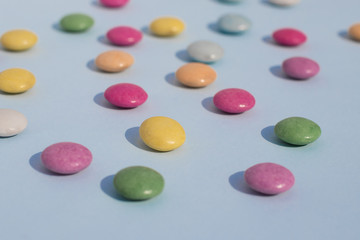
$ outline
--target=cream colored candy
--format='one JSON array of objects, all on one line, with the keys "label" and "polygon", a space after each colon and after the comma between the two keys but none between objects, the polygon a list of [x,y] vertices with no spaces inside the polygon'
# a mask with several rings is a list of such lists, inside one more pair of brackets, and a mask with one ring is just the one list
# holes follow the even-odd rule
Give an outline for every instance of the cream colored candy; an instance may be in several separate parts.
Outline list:
[{"label": "cream colored candy", "polygon": [[357,24],[353,24],[349,29],[348,33],[351,38],[356,41],[360,41],[360,23],[355,23]]},{"label": "cream colored candy", "polygon": [[187,86],[192,87],[204,87],[210,84],[215,81],[217,75],[214,69],[207,65],[208,64],[200,63],[187,63],[178,69],[175,74],[178,81]]},{"label": "cream colored candy", "polygon": [[25,116],[21,113],[17,111],[10,109],[0,109],[0,137],[8,137],[16,135],[20,133],[26,128],[27,124],[27,120]]},{"label": "cream colored candy", "polygon": [[0,73],[0,91],[2,91],[8,93],[21,93],[26,91],[33,87],[36,81],[35,76],[30,72],[24,69],[18,68],[12,68],[4,71]]},{"label": "cream colored candy", "polygon": [[134,62],[134,58],[129,54],[125,52],[116,50],[111,50],[100,54],[95,60],[95,65],[101,70],[108,72],[119,72],[124,70],[131,66]]},{"label": "cream colored candy", "polygon": [[13,31],[9,31],[2,35],[1,39],[1,43],[4,48],[8,50],[15,51],[23,51],[28,49],[32,47],[36,44],[38,38],[37,37],[33,32],[26,30],[11,30]]}]

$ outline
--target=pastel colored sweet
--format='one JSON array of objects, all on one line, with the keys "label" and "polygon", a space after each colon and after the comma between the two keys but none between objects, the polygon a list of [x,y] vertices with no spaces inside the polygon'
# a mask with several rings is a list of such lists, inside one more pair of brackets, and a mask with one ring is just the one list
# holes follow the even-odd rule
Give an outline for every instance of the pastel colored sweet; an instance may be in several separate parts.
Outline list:
[{"label": "pastel colored sweet", "polygon": [[255,99],[252,94],[247,91],[243,89],[235,88],[230,88],[219,91],[215,94],[213,98],[213,102],[216,107],[221,110],[228,113],[241,113],[249,110],[254,107],[255,103]]},{"label": "pastel colored sweet", "polygon": [[10,109],[0,109],[0,137],[8,137],[16,135],[22,132],[27,126],[28,122],[25,116],[21,113],[17,111]]},{"label": "pastel colored sweet", "polygon": [[126,6],[124,5],[128,4],[129,0],[100,0],[101,4],[107,7],[112,8],[116,8]]},{"label": "pastel colored sweet", "polygon": [[0,73],[0,91],[2,91],[8,93],[20,93],[24,92],[28,90],[34,86],[36,82],[35,76],[30,72],[27,70],[19,68],[12,68],[4,71]]},{"label": "pastel colored sweet", "polygon": [[215,62],[219,60],[223,57],[224,53],[224,51],[222,47],[218,44],[214,42],[202,40],[194,42],[187,47],[187,52],[192,59],[196,61],[207,63],[211,63]]},{"label": "pastel colored sweet", "polygon": [[170,151],[175,149],[181,146],[185,141],[186,136],[183,127],[176,120],[166,117],[160,116],[152,117],[145,120],[141,125],[139,129],[139,133],[141,138],[146,145],[155,150],[160,151]]},{"label": "pastel colored sweet", "polygon": [[247,18],[241,15],[232,13],[230,14],[226,14],[220,17],[217,23],[217,25],[220,31],[225,33],[234,34],[240,34],[245,32],[249,30],[252,24],[251,23]]},{"label": "pastel colored sweet", "polygon": [[120,195],[125,198],[129,200],[139,201],[143,200],[147,200],[155,197],[163,191],[165,183],[164,179],[161,174],[154,170],[150,168],[142,166],[131,166],[133,167],[128,167],[121,170],[114,176],[113,183],[115,188]]},{"label": "pastel colored sweet", "polygon": [[267,0],[271,3],[278,6],[292,6],[297,4],[302,0]]},{"label": "pastel colored sweet", "polygon": [[177,80],[186,86],[191,87],[204,87],[210,84],[215,81],[217,75],[214,69],[207,65],[202,63],[187,63],[179,68],[175,73]]},{"label": "pastel colored sweet", "polygon": [[357,24],[354,24],[350,27],[348,31],[348,36],[349,34],[350,38],[356,41],[360,41],[360,23],[355,23]]},{"label": "pastel colored sweet", "polygon": [[93,18],[85,14],[79,13],[73,13],[75,14],[70,14],[63,17],[60,21],[60,25],[63,30],[70,32],[83,32],[87,30],[93,26],[94,22]]},{"label": "pastel colored sweet", "polygon": [[308,119],[301,117],[290,117],[278,122],[275,126],[274,131],[275,135],[283,141],[290,144],[297,145],[305,145],[313,142],[319,138],[321,134],[321,130],[318,124]]},{"label": "pastel colored sweet", "polygon": [[122,51],[114,50],[111,50],[104,52],[97,56],[96,60],[95,58],[95,63],[96,67],[103,71],[108,72],[120,72],[126,69],[131,66],[134,62],[134,60],[133,56],[128,53]]},{"label": "pastel colored sweet", "polygon": [[278,194],[289,190],[293,186],[295,182],[295,178],[291,171],[284,167],[278,164],[272,163],[262,163],[254,165],[246,170],[244,176],[245,180],[249,187],[256,191],[264,194],[271,195]]},{"label": "pastel colored sweet", "polygon": [[30,31],[26,30],[13,30],[7,32],[3,34],[0,40],[2,45],[4,49],[12,51],[23,51],[32,48],[37,42],[38,38],[36,34]]},{"label": "pastel colored sweet", "polygon": [[134,108],[141,105],[142,104],[147,100],[148,96],[144,89],[137,85],[129,83],[121,83],[113,85],[106,89],[104,96],[110,103],[116,106],[123,108]]},{"label": "pastel colored sweet", "polygon": [[41,159],[44,166],[49,170],[56,173],[63,174],[73,174],[81,171],[86,168],[91,164],[92,160],[92,155],[89,149],[82,145],[77,143],[69,142],[59,142],[61,143],[56,143],[47,147],[41,154]]},{"label": "pastel colored sweet", "polygon": [[302,44],[306,42],[307,38],[305,34],[302,32],[296,29],[290,28],[284,28],[276,31],[272,35],[275,42],[280,45],[287,46],[297,46]]},{"label": "pastel colored sweet", "polygon": [[135,44],[139,42],[142,38],[142,33],[138,30],[131,27],[125,26],[119,26],[111,29],[106,33],[107,38],[112,44],[120,46],[130,46]]},{"label": "pastel colored sweet", "polygon": [[299,80],[311,78],[316,75],[320,71],[320,67],[318,63],[308,58],[302,57],[291,57],[293,58],[286,59],[282,64],[282,68],[284,73],[288,76],[295,79],[301,79]]},{"label": "pastel colored sweet", "polygon": [[157,36],[164,37],[172,37],[178,35],[184,31],[185,27],[185,25],[183,21],[177,18],[173,17],[161,17],[152,21],[149,28],[152,33]]}]

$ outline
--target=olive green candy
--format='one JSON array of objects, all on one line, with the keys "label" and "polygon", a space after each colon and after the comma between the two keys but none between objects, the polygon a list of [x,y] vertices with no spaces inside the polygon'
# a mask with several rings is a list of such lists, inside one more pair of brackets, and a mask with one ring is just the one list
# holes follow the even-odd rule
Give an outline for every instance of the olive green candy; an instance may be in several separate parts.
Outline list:
[{"label": "olive green candy", "polygon": [[123,197],[130,200],[146,200],[154,197],[158,195],[162,192],[165,183],[163,178],[161,174],[154,170],[150,168],[141,166],[131,166],[133,167],[128,167],[121,170],[115,175],[114,180],[114,186],[118,193]]},{"label": "olive green candy", "polygon": [[281,121],[276,124],[274,129],[275,135],[283,141],[295,145],[305,145],[313,142],[320,137],[321,133],[320,127],[314,122],[308,119],[300,117],[290,117]]},{"label": "olive green candy", "polygon": [[63,17],[60,22],[60,25],[63,30],[70,32],[81,32],[85,31],[91,27],[94,23],[94,19],[89,16],[84,14],[76,13],[74,14],[70,14]]}]

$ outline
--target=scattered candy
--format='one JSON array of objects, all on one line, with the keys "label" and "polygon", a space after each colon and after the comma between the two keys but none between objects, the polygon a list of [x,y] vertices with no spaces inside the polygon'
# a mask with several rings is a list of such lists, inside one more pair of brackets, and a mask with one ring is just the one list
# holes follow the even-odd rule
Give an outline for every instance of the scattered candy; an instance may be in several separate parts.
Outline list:
[{"label": "scattered candy", "polygon": [[142,104],[147,100],[148,96],[144,89],[141,88],[141,87],[134,84],[128,83],[121,83],[113,85],[106,89],[104,96],[110,103],[116,106],[123,108],[134,108]]},{"label": "scattered candy", "polygon": [[255,99],[252,94],[248,92],[245,90],[237,88],[229,88],[220,91],[216,93],[213,99],[213,102],[216,107],[221,110],[228,113],[241,113],[250,110],[255,104]]},{"label": "scattered candy", "polygon": [[128,167],[121,170],[114,176],[113,184],[118,193],[123,197],[129,200],[133,200],[137,201],[142,200],[146,200],[154,197],[160,194],[163,190],[165,183],[164,179],[161,174],[154,170],[150,168],[141,166],[131,166],[133,167]]},{"label": "scattered candy", "polygon": [[302,0],[267,0],[271,3],[275,5],[282,6],[292,6],[297,4]]},{"label": "scattered candy", "polygon": [[208,85],[215,81],[217,75],[214,69],[207,65],[202,63],[187,63],[181,67],[175,72],[177,80],[186,86],[193,87],[203,87]]},{"label": "scattered candy", "polygon": [[4,71],[0,73],[0,91],[2,91],[8,93],[21,93],[26,91],[33,87],[36,81],[35,76],[30,72],[24,69],[18,68],[12,68]]},{"label": "scattered candy", "polygon": [[191,44],[187,47],[187,51],[190,57],[194,59],[196,61],[207,63],[211,63],[215,62],[219,60],[223,57],[224,53],[224,51],[222,47],[216,43],[210,41],[206,41],[202,40],[201,41],[197,41]]},{"label": "scattered candy", "polygon": [[300,57],[293,57],[284,61],[282,65],[282,68],[285,74],[292,78],[301,80],[310,78],[316,75],[320,71],[320,67],[317,62],[314,61],[308,58]]},{"label": "scattered candy", "polygon": [[112,50],[99,54],[95,60],[95,63],[96,67],[103,71],[108,72],[120,72],[126,69],[131,66],[134,62],[134,58],[128,53],[121,51],[115,50]]},{"label": "scattered candy", "polygon": [[179,19],[174,17],[160,17],[162,18],[158,18],[151,22],[150,27],[149,27],[151,32],[155,35],[162,37],[170,37],[178,35],[184,31],[185,27],[185,25],[182,20]]},{"label": "scattered candy", "polygon": [[76,143],[68,142],[61,142],[48,146],[41,154],[41,159],[44,166],[51,171],[56,173],[63,174],[73,174],[78,172],[84,169],[89,166],[92,161],[92,154],[87,148],[82,145]]},{"label": "scattered candy", "polygon": [[360,23],[355,23],[357,24],[353,24],[349,29],[348,33],[351,39],[355,40],[356,41],[360,41]]},{"label": "scattered candy", "polygon": [[63,17],[60,22],[60,25],[63,30],[70,32],[82,32],[87,30],[91,27],[93,26],[94,22],[93,18],[87,15],[79,13],[74,13],[76,14],[70,14]]},{"label": "scattered candy", "polygon": [[319,126],[314,122],[308,119],[300,117],[290,117],[281,121],[276,124],[274,129],[275,135],[283,141],[290,144],[297,145],[305,145],[313,142],[319,138],[321,134],[321,130]]},{"label": "scattered candy", "polygon": [[307,39],[306,35],[302,32],[296,29],[288,28],[284,28],[274,32],[272,36],[276,43],[280,44],[278,45],[289,46],[297,46],[303,44]]},{"label": "scattered candy", "polygon": [[272,163],[261,163],[255,165],[251,167],[246,170],[244,176],[245,180],[249,187],[258,192],[269,195],[279,194],[288,190],[294,185],[295,181],[294,176],[291,171],[284,167],[278,164]]},{"label": "scattered candy", "polygon": [[159,116],[157,117],[152,117],[145,120],[141,125],[139,129],[139,133],[141,138],[146,145],[155,150],[160,151],[169,151],[177,148],[181,146],[185,141],[186,136],[183,127],[176,121],[170,118],[166,117]]},{"label": "scattered candy", "polygon": [[3,34],[0,41],[4,49],[12,51],[23,51],[29,49],[35,45],[38,39],[36,35],[32,32],[27,30],[13,30],[7,32]]},{"label": "scattered candy", "polygon": [[26,127],[28,122],[27,121],[26,117],[21,113],[17,111],[10,109],[0,109],[0,137],[8,137],[16,135],[22,132]]},{"label": "scattered candy", "polygon": [[128,5],[129,0],[100,0],[101,4],[107,7],[112,8],[122,7],[126,5],[127,3]]},{"label": "scattered candy", "polygon": [[107,32],[106,36],[109,41],[115,45],[122,46],[130,46],[135,44],[139,42],[142,38],[142,33],[138,30],[131,27],[125,26],[119,26],[111,29]]},{"label": "scattered candy", "polygon": [[251,26],[251,22],[245,17],[241,15],[237,14],[227,14],[220,17],[217,23],[217,25],[220,31],[225,33],[234,34],[240,34],[246,32]]}]

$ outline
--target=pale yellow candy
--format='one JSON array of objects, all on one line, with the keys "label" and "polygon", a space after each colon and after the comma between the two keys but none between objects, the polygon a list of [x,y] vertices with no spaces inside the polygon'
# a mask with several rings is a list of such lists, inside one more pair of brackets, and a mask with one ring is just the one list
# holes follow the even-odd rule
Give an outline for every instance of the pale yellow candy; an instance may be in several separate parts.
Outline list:
[{"label": "pale yellow candy", "polygon": [[8,93],[21,93],[26,91],[33,87],[36,81],[35,76],[30,72],[24,69],[18,68],[11,68],[13,69],[8,69],[0,73],[0,91],[2,91]]},{"label": "pale yellow candy", "polygon": [[186,136],[183,128],[177,121],[167,117],[158,116],[156,117],[152,117],[145,120],[141,125],[139,131],[140,136],[146,145],[153,149],[160,151],[169,151],[177,148],[181,146],[185,141]]},{"label": "pale yellow candy", "polygon": [[169,37],[177,35],[184,31],[185,27],[185,24],[180,19],[172,17],[160,17],[162,18],[155,19],[150,25],[150,31],[155,35],[165,37]]},{"label": "pale yellow candy", "polygon": [[3,47],[8,50],[15,51],[21,51],[26,50],[32,47],[36,44],[38,38],[37,37],[33,32],[26,30],[11,30],[13,31],[9,31],[2,35],[1,40],[0,40]]}]

